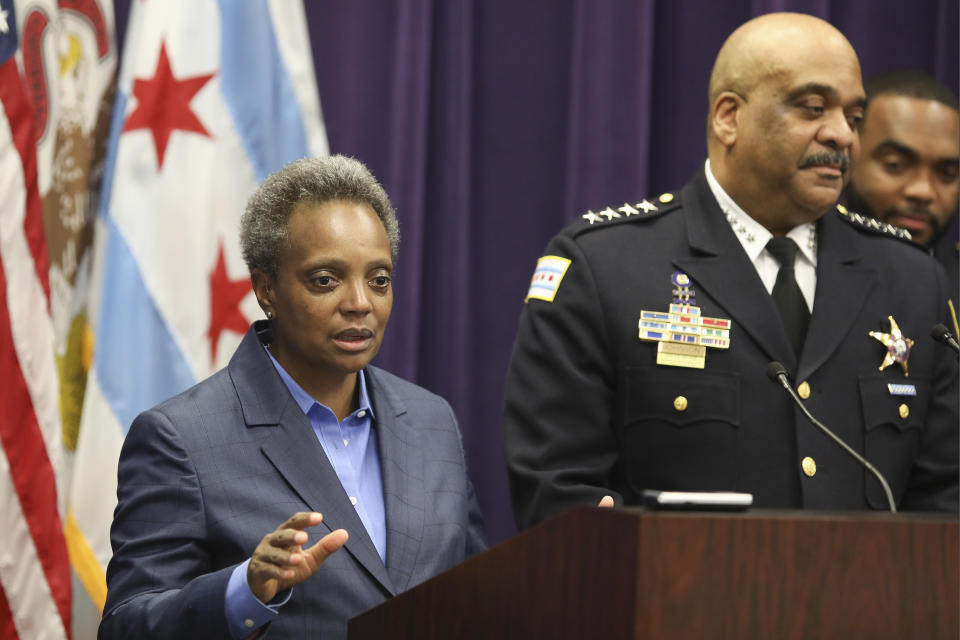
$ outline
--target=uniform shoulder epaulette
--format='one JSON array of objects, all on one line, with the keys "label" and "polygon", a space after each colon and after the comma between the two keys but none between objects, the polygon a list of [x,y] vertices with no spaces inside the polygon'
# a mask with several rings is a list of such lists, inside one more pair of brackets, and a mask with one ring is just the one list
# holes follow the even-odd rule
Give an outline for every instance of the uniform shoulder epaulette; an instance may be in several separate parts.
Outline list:
[{"label": "uniform shoulder epaulette", "polygon": [[841,218],[856,228],[876,234],[908,241],[913,245],[911,233],[906,229],[889,224],[872,217],[863,215],[849,210],[843,205],[839,204],[835,207]]},{"label": "uniform shoulder epaulette", "polygon": [[645,199],[633,204],[626,202],[618,206],[612,205],[595,211],[590,210],[580,216],[578,220],[572,225],[576,233],[629,221],[647,220],[661,216],[679,206],[679,201],[674,193],[667,192],[653,199]]}]

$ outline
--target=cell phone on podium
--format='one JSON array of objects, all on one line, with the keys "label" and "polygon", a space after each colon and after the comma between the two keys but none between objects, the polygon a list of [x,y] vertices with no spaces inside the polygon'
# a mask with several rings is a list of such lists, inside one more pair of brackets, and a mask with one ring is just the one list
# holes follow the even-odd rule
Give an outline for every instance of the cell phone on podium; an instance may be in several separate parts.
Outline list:
[{"label": "cell phone on podium", "polygon": [[642,503],[645,507],[656,510],[703,511],[743,511],[749,509],[753,503],[753,495],[749,493],[724,491],[708,491],[700,492],[678,491],[644,490],[642,494]]}]

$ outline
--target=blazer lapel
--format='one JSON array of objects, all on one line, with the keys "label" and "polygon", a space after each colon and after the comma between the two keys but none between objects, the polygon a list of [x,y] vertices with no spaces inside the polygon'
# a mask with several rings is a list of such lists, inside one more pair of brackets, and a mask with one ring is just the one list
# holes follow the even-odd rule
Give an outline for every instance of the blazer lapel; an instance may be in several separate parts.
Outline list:
[{"label": "blazer lapel", "polygon": [[816,294],[807,337],[797,373],[797,382],[806,379],[829,359],[844,340],[878,279],[875,270],[862,264],[857,233],[837,217],[837,213],[831,209],[821,220],[818,226],[818,258]]},{"label": "blazer lapel", "polygon": [[384,371],[369,366],[366,370],[371,388],[372,403],[377,425],[377,433],[382,474],[387,532],[387,571],[394,585],[401,591],[406,588],[413,574],[423,537],[425,510],[425,497],[423,455],[417,439],[419,432],[408,424],[404,401],[388,385]]},{"label": "blazer lapel", "polygon": [[310,422],[290,395],[255,335],[256,325],[248,333],[229,365],[229,370],[248,426],[276,425],[276,433],[262,442],[261,449],[282,477],[311,509],[324,514],[321,527],[331,530],[345,528],[349,534],[346,550],[392,595],[397,593],[379,555],[317,439]]},{"label": "blazer lapel", "polygon": [[704,292],[723,308],[733,322],[730,335],[731,343],[744,339],[736,334],[742,330],[755,341],[771,360],[778,360],[790,369],[795,369],[796,357],[783,328],[775,305],[715,200],[702,173],[682,191],[682,201],[691,205],[683,209],[687,219],[687,232],[692,256],[674,259],[673,264],[695,280],[698,300]]}]

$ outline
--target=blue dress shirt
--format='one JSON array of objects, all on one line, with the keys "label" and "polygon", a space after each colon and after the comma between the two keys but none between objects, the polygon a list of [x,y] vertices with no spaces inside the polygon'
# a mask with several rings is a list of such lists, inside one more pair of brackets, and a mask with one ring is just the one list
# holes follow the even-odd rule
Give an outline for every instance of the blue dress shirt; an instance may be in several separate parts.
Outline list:
[{"label": "blue dress shirt", "polygon": [[[284,369],[267,350],[267,352],[282,380],[301,409],[307,416],[322,447],[340,482],[384,563],[386,562],[386,537],[385,508],[376,432],[373,428],[374,413],[370,404],[364,372],[358,373],[359,389],[358,409],[340,422],[332,410],[313,399]],[[249,559],[234,570],[228,583],[225,599],[225,607],[231,635],[236,639],[246,637],[276,617],[280,606],[288,600],[293,590],[279,594],[268,606],[261,603],[251,592],[246,580]]]}]

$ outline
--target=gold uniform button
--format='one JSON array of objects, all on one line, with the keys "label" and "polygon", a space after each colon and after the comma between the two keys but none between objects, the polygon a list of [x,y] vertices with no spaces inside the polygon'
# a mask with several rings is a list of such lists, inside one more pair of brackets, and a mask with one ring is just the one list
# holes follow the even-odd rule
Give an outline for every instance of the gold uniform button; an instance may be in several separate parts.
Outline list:
[{"label": "gold uniform button", "polygon": [[837,204],[836,207],[839,212],[843,215],[848,215],[848,211],[846,207],[845,206],[841,204]]},{"label": "gold uniform button", "polygon": [[667,203],[671,202],[674,198],[674,195],[671,193],[665,193],[659,196],[659,201],[663,203]]},{"label": "gold uniform button", "polygon": [[909,415],[910,412],[907,404],[901,404],[898,409],[899,415],[902,419],[906,419]]},{"label": "gold uniform button", "polygon": [[810,394],[810,385],[805,381],[798,386],[797,391],[800,398],[805,400],[809,398]]},{"label": "gold uniform button", "polygon": [[803,458],[801,465],[804,473],[809,477],[813,477],[816,473],[817,470],[815,461],[810,457],[808,456]]},{"label": "gold uniform button", "polygon": [[681,412],[686,410],[688,403],[687,399],[682,395],[676,397],[673,402],[673,405],[676,410]]}]

